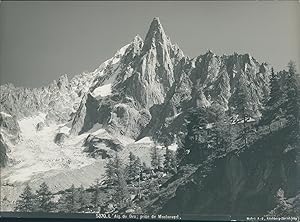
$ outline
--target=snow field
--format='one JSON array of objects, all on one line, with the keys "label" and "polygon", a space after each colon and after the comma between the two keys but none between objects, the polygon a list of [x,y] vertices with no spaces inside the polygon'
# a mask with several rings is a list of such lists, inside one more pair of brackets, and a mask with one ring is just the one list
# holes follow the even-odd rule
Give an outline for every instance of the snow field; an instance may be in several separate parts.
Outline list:
[{"label": "snow field", "polygon": [[82,153],[82,141],[88,135],[82,135],[75,137],[71,137],[67,138],[63,146],[57,145],[54,141],[55,135],[59,132],[67,133],[70,129],[68,127],[59,125],[52,125],[46,126],[40,131],[35,131],[36,124],[45,120],[45,114],[41,114],[37,116],[23,119],[19,122],[22,138],[20,143],[11,147],[11,152],[9,153],[9,157],[12,161],[10,166],[3,170],[2,178],[11,183],[18,182],[23,182],[28,180],[37,174],[44,173],[55,170],[60,171],[64,169],[76,169],[93,163],[94,159],[87,157],[86,154]]}]

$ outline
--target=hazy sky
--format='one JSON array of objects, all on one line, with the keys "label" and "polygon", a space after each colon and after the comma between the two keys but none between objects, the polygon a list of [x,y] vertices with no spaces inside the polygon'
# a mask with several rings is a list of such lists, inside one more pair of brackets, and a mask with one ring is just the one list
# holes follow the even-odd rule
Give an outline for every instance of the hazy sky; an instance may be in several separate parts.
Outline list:
[{"label": "hazy sky", "polygon": [[49,83],[64,73],[71,77],[84,71],[92,71],[104,61],[109,58],[121,47],[127,44],[139,33],[143,39],[153,18],[159,16],[166,33],[171,39],[173,43],[177,43],[187,56],[194,57],[204,53],[209,49],[218,54],[246,53],[248,52],[260,62],[266,61],[272,64],[276,70],[285,68],[289,60],[295,60],[299,66],[300,56],[300,5],[298,1],[250,2],[214,2],[173,2],[169,1],[165,2],[96,2],[61,2],[57,1],[51,2],[0,2],[0,78],[1,84],[10,82],[18,86],[38,87]]}]

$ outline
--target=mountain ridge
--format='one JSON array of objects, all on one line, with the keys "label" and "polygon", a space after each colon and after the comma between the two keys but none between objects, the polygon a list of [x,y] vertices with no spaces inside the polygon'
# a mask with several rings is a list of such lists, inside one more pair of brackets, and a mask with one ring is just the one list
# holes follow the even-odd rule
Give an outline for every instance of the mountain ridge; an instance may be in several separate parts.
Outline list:
[{"label": "mountain ridge", "polygon": [[[144,40],[137,34],[130,43],[122,47],[109,59],[104,62],[92,72],[79,74],[69,80],[67,75],[63,75],[46,87],[34,88],[15,87],[11,84],[0,85],[0,91],[1,97],[0,108],[2,112],[15,115],[19,119],[41,112],[47,113],[46,122],[55,122],[60,123],[71,122],[72,126],[70,132],[74,135],[81,134],[89,130],[96,124],[100,124],[116,136],[121,135],[126,135],[135,139],[145,136],[152,136],[155,131],[165,131],[170,123],[166,124],[166,120],[175,117],[175,123],[187,108],[193,106],[220,106],[225,110],[235,113],[236,106],[234,102],[238,96],[239,85],[244,85],[244,90],[248,96],[249,109],[253,118],[260,118],[263,102],[269,92],[268,85],[270,73],[270,67],[265,63],[260,63],[248,53],[242,55],[235,53],[231,55],[225,55],[219,56],[209,50],[204,54],[191,59],[184,54],[177,44],[173,44],[165,32],[159,18],[154,18]],[[177,132],[165,132],[173,137]],[[128,123],[133,123],[129,127]]]},{"label": "mountain ridge", "polygon": [[[186,132],[184,119],[189,109],[194,108],[208,107],[219,108],[227,112],[231,112],[236,122],[240,118],[237,111],[238,106],[235,102],[241,90],[246,93],[251,119],[258,120],[269,92],[270,67],[265,63],[259,63],[249,54],[236,54],[219,56],[210,51],[193,58],[187,57],[177,44],[173,44],[167,35],[159,19],[154,18],[144,40],[137,34],[130,43],[120,48],[112,57],[101,64],[92,72],[76,75],[69,80],[67,75],[62,76],[47,86],[38,88],[15,87],[11,84],[0,85],[0,111],[13,116],[6,119],[9,128],[1,127],[1,142],[0,146],[1,154],[1,164],[7,171],[19,161],[14,159],[14,148],[23,153],[22,145],[29,150],[39,149],[45,151],[59,150],[66,152],[61,160],[55,155],[46,165],[47,171],[53,160],[59,162],[63,167],[66,163],[66,172],[71,172],[68,167],[69,161],[74,160],[77,165],[82,162],[87,163],[89,157],[93,163],[96,158],[102,158],[105,162],[115,150],[109,145],[121,147],[119,152],[126,152],[131,149],[127,145],[133,143],[144,138],[151,138],[156,142],[160,142],[162,138],[167,137],[170,144],[181,144]],[[22,138],[27,125],[22,122],[30,122],[30,130],[34,129],[34,137]],[[15,146],[11,144],[12,138],[10,128],[21,138],[20,143]],[[34,141],[40,135],[46,136],[47,129],[51,133],[48,138],[44,138],[39,141]],[[76,151],[76,158],[70,158],[66,155],[72,155],[72,145]],[[144,150],[148,154],[153,143],[146,145]],[[28,121],[36,116],[41,114],[43,118],[37,118],[32,122]],[[94,169],[89,175],[90,180],[95,173]],[[59,142],[53,142],[59,133]],[[52,148],[48,150],[44,149],[47,144]],[[92,157],[96,152],[100,157]],[[85,169],[91,170],[92,166]],[[41,157],[34,152],[35,156]]]}]

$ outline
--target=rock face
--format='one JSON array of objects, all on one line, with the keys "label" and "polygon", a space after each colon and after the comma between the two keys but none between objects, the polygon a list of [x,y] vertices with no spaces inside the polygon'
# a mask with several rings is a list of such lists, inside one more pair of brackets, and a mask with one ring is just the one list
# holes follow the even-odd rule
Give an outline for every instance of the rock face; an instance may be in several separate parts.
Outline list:
[{"label": "rock face", "polygon": [[89,153],[89,155],[95,158],[99,157],[99,156],[103,159],[109,158],[113,157],[115,151],[116,152],[121,150],[124,148],[122,144],[117,139],[109,138],[104,138],[97,136],[91,135],[87,137],[84,143],[84,146],[87,148],[83,151]]},{"label": "rock face", "polygon": [[0,166],[1,168],[6,166],[8,158],[7,155],[8,147],[6,143],[5,143],[2,135],[0,133]]},{"label": "rock face", "polygon": [[1,129],[0,138],[0,165],[1,167],[5,167],[7,163],[8,160],[7,153],[9,151],[8,142],[12,143],[13,144],[17,143],[20,139],[21,137],[20,132],[20,128],[15,116],[2,112],[0,112],[0,131]]},{"label": "rock face", "polygon": [[262,104],[262,100],[268,96],[269,90],[269,86],[268,86],[270,71],[266,64],[259,64],[250,54],[240,55],[236,54],[228,56],[217,56],[210,51],[205,54],[196,58],[192,63],[195,68],[191,70],[190,77],[193,82],[194,88],[199,92],[192,95],[198,96],[203,103],[204,106],[209,106],[214,103],[220,104],[222,106],[226,109],[230,108],[234,109],[237,105],[233,102],[236,101],[238,86],[243,86],[246,93],[249,97],[249,101],[252,107],[252,115],[256,117],[260,115],[260,111]]},{"label": "rock face", "polygon": [[[95,79],[86,100],[82,102],[73,121],[72,131],[76,134],[86,132],[96,123],[100,123],[113,133],[126,135],[136,139],[146,136],[153,136],[154,132],[161,134],[170,132],[165,123],[176,125],[181,121],[179,115],[189,107],[219,105],[225,110],[230,109],[233,114],[237,106],[235,102],[241,86],[248,96],[248,100],[252,118],[259,118],[263,106],[262,101],[268,96],[269,90],[268,86],[270,71],[266,63],[259,64],[250,54],[241,55],[235,54],[227,56],[218,56],[210,51],[193,59],[186,57],[177,45],[172,44],[170,40],[166,35],[158,18],[154,18],[144,41],[138,36],[128,45],[119,50],[113,58],[107,63],[107,67],[100,76]],[[104,90],[109,88],[109,93]]]},{"label": "rock face", "polygon": [[0,112],[0,123],[1,133],[5,134],[11,141],[12,142],[17,142],[20,138],[20,128],[15,116],[10,116],[12,115],[2,112]]},{"label": "rock face", "polygon": [[15,87],[11,84],[8,84],[0,86],[0,93],[3,99],[1,102],[1,110],[10,114],[14,114],[18,118],[29,116],[36,114],[39,112],[44,112],[48,113],[48,119],[51,121],[56,121],[63,122],[69,119],[69,115],[73,110],[73,102],[78,96],[74,90],[71,83],[68,82],[67,76],[63,76],[57,81],[55,81],[47,87],[37,88],[31,89],[27,88]]},{"label": "rock face", "polygon": [[174,73],[174,67],[180,60],[184,56],[182,52],[179,48],[172,44],[170,40],[166,35],[162,26],[158,18],[155,18],[152,22],[149,30],[146,36],[141,53],[136,62],[137,65],[134,70],[133,74],[121,85],[126,86],[125,93],[141,104],[141,106],[149,109],[151,107],[155,104],[160,104],[164,102],[165,97],[175,80]]},{"label": "rock face", "polygon": [[62,145],[67,137],[68,136],[64,133],[59,133],[55,136],[54,141],[55,143],[59,145]]},{"label": "rock face", "polygon": [[111,117],[108,123],[108,130],[113,133],[130,136],[132,138],[136,139],[139,135],[141,131],[149,122],[151,118],[151,115],[148,110],[144,109],[139,110],[139,111],[127,104],[118,104],[113,107],[113,109],[111,113]]},{"label": "rock face", "polygon": [[41,131],[44,127],[44,123],[43,122],[39,122],[36,126],[36,130],[39,131]]},{"label": "rock face", "polygon": [[58,80],[54,80],[50,85],[39,88],[30,88],[16,87],[11,84],[0,85],[0,96],[1,94],[0,110],[8,114],[14,114],[19,119],[25,117],[34,115],[42,112],[47,114],[46,118],[48,123],[62,123],[70,120],[73,114],[78,108],[83,96],[88,92],[95,78],[103,74],[103,70],[107,69],[107,61],[102,64],[94,71],[90,73],[84,73],[74,76],[69,82],[67,75],[62,75]]},{"label": "rock face", "polygon": [[87,95],[85,95],[83,96],[78,109],[73,117],[72,123],[72,127],[70,133],[74,135],[74,134],[78,134],[81,132],[84,125],[88,123],[85,122],[87,122],[93,123],[94,121],[89,119],[87,120],[85,119],[90,117],[86,114],[86,106],[88,106]]}]

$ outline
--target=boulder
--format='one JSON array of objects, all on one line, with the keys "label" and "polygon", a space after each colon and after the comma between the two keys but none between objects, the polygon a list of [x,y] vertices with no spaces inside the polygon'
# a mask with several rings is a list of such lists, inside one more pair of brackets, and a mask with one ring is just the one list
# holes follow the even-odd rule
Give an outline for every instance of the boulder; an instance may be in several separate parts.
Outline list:
[{"label": "boulder", "polygon": [[0,112],[0,127],[5,133],[5,135],[7,135],[11,142],[18,142],[18,141],[20,138],[20,129],[19,125],[15,116],[11,116],[10,114],[5,114],[7,113]]},{"label": "boulder", "polygon": [[57,133],[55,137],[54,142],[59,145],[62,145],[67,137],[69,137],[64,133]]},{"label": "boulder", "polygon": [[123,149],[124,148],[122,144],[117,139],[103,138],[97,136],[91,135],[89,135],[86,139],[84,143],[85,148],[84,151],[85,152],[90,153],[88,154],[94,158],[102,157],[101,158],[103,159],[113,157],[114,152],[117,152]]},{"label": "boulder", "polygon": [[7,155],[8,146],[6,146],[8,145],[4,142],[3,137],[0,133],[0,166],[1,168],[6,166],[8,158]]},{"label": "boulder", "polygon": [[147,126],[151,119],[151,115],[149,111],[145,109],[138,110],[130,104],[125,104],[121,103],[114,106],[111,113],[111,117],[107,129],[111,132],[116,133],[122,135],[128,136],[132,138],[137,139],[143,128]]},{"label": "boulder", "polygon": [[45,124],[43,122],[39,122],[36,126],[36,131],[41,131],[44,127]]}]

